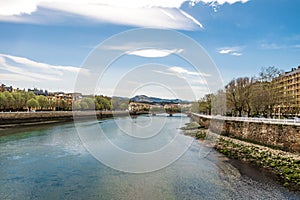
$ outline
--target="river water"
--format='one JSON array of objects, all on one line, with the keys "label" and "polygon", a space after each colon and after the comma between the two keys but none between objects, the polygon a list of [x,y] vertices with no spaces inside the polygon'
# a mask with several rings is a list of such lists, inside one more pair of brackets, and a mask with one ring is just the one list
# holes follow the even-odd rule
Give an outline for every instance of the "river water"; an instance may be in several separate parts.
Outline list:
[{"label": "river water", "polygon": [[[48,125],[36,127],[18,128],[0,131],[0,199],[124,199],[228,199],[300,199],[299,194],[288,191],[266,173],[246,164],[233,165],[224,156],[213,150],[206,157],[200,156],[199,151],[204,145],[195,140],[188,149],[180,158],[170,165],[162,169],[153,172],[136,174],[119,171],[106,166],[93,157],[84,147],[77,133],[74,123],[66,123],[64,124]],[[116,120],[108,119],[96,123],[82,122],[78,125],[83,129],[89,129],[88,133],[96,126],[104,129],[114,141],[118,145],[129,150],[143,152],[160,147],[171,136],[182,134],[177,126],[190,121],[188,117],[176,117],[158,116],[150,118],[153,122],[147,130],[156,129],[156,122],[164,121],[164,126],[157,142],[131,146],[129,140],[121,135],[117,123],[130,127],[134,133],[142,135],[147,133],[141,133],[139,128],[132,128],[133,126],[142,125],[148,120],[147,116],[141,116],[135,119],[121,118]],[[239,166],[239,169],[234,166]]]}]

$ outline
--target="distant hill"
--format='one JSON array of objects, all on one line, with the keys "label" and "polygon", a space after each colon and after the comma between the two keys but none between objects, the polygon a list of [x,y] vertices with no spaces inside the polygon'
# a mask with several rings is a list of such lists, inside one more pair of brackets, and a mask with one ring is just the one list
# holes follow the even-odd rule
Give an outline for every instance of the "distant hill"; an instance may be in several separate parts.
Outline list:
[{"label": "distant hill", "polygon": [[185,101],[178,99],[163,99],[155,97],[149,97],[145,95],[138,95],[130,99],[131,101],[139,103],[143,103],[158,104],[168,104],[172,103],[176,104],[181,103],[190,103],[189,101]]}]

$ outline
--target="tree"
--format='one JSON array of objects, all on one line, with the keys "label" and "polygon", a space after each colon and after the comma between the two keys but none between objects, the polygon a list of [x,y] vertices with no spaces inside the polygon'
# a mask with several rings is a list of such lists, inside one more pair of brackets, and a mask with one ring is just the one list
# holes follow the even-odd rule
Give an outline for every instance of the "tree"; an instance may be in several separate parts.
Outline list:
[{"label": "tree", "polygon": [[111,109],[111,105],[110,101],[108,97],[101,96],[97,96],[95,97],[96,105],[96,109],[99,110],[109,110]]},{"label": "tree", "polygon": [[58,108],[59,106],[58,110],[68,110],[69,106],[66,100],[62,99],[61,98],[58,102]]},{"label": "tree", "polygon": [[198,113],[200,112],[199,108],[200,106],[199,105],[199,101],[197,102],[193,102],[191,108],[191,112]]},{"label": "tree", "polygon": [[[127,103],[123,102],[122,104],[121,102],[120,109],[121,110],[127,110],[128,108],[128,101]],[[144,109],[144,111],[148,111],[146,110]]]},{"label": "tree", "polygon": [[95,109],[98,110],[103,110],[104,108],[103,104],[100,102],[101,103],[97,102],[95,104]]},{"label": "tree", "polygon": [[282,70],[280,70],[274,66],[272,66],[265,68],[266,67],[261,68],[261,70],[259,74],[258,81],[263,82],[271,82],[281,74],[282,74]]},{"label": "tree", "polygon": [[[127,106],[129,103],[129,99],[117,97],[113,97],[111,100],[111,109],[116,110],[122,110],[125,106],[124,107],[125,103]],[[123,104],[122,108],[123,107],[122,109],[121,107],[122,103]],[[128,106],[127,107],[128,109]]]},{"label": "tree", "polygon": [[207,115],[211,115],[212,104],[212,100],[213,94],[206,94],[203,98],[198,101],[199,105],[199,109],[200,113],[207,114]]},{"label": "tree", "polygon": [[6,99],[5,104],[5,109],[13,109],[14,103],[14,99],[11,93],[7,91],[5,91],[4,94]]},{"label": "tree", "polygon": [[4,109],[6,105],[6,99],[5,95],[1,92],[0,93],[0,109]]},{"label": "tree", "polygon": [[212,95],[211,106],[211,111],[213,115],[218,115],[216,114],[223,115],[227,113],[226,100],[226,92],[225,94],[224,90],[218,90],[216,94]]},{"label": "tree", "polygon": [[25,94],[26,102],[30,99],[35,98],[35,96],[34,92],[31,91],[26,93],[25,91]]},{"label": "tree", "polygon": [[90,108],[89,107],[87,103],[83,101],[79,103],[81,104],[80,105],[82,110],[86,110]]},{"label": "tree", "polygon": [[226,100],[227,98],[228,107],[231,108],[234,113],[234,114],[238,113],[238,116],[242,116],[243,111],[247,112],[248,116],[250,114],[251,110],[249,99],[251,92],[250,94],[252,82],[251,78],[245,77],[243,78],[234,79],[227,84],[225,88],[226,88]]},{"label": "tree", "polygon": [[48,108],[50,105],[48,98],[42,95],[39,95],[37,98],[37,100],[41,109],[42,111],[43,109],[44,108]]},{"label": "tree", "polygon": [[87,104],[88,108],[87,109],[91,110],[95,109],[95,100],[94,99],[89,97],[86,97],[82,99],[82,102],[85,102]]},{"label": "tree", "polygon": [[32,109],[30,108],[35,108],[39,107],[39,104],[37,100],[33,98],[32,98],[27,101],[27,105],[29,109],[30,110]]},{"label": "tree", "polygon": [[258,80],[261,84],[262,87],[265,92],[265,105],[264,112],[265,110],[267,116],[269,117],[273,117],[274,107],[279,104],[280,96],[276,87],[276,84],[274,80],[275,79],[283,72],[277,68],[273,66],[272,67],[264,68],[262,68],[260,73],[259,74]]},{"label": "tree", "polygon": [[267,108],[268,108],[267,104],[268,100],[268,96],[266,94],[266,88],[265,84],[269,84],[268,83],[258,82],[254,82],[252,85],[251,89],[250,104],[251,108],[256,116],[263,114],[261,115],[267,115]]},{"label": "tree", "polygon": [[81,108],[81,106],[79,102],[77,101],[75,101],[73,105],[73,110],[80,110]]},{"label": "tree", "polygon": [[13,106],[14,109],[19,110],[23,108],[23,105],[22,96],[20,92],[13,92],[12,95],[14,99]]}]

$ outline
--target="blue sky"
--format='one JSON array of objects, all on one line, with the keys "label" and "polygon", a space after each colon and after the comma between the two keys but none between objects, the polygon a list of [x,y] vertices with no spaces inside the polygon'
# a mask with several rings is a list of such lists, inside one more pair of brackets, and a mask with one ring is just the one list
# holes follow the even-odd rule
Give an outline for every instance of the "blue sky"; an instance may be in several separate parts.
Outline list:
[{"label": "blue sky", "polygon": [[[74,82],[81,66],[94,47],[115,34],[136,28],[151,27],[161,29],[170,29],[178,31],[190,37],[202,46],[207,52],[215,63],[225,84],[235,77],[256,75],[262,67],[275,66],[286,71],[293,67],[300,65],[300,34],[299,17],[300,1],[276,0],[194,0],[190,1],[184,0],[139,0],[124,1],[94,0],[27,0],[29,1],[15,0],[0,3],[0,82],[5,84],[23,88],[36,87],[55,91],[59,90],[70,91],[74,90]],[[126,70],[138,63],[157,62],[168,66],[188,80],[194,79],[192,70],[185,62],[173,59],[171,54],[149,58],[142,53],[130,54],[132,57],[120,62],[111,69],[111,74],[106,77],[107,83],[103,89],[98,91],[111,96],[113,87],[114,78],[119,77],[126,74]],[[208,90],[195,91],[197,99]],[[157,88],[157,96],[171,97],[168,95],[164,96]],[[148,87],[138,92],[143,93],[150,91]],[[155,90],[153,90],[149,95],[155,94]],[[205,83],[201,82],[198,88]]]}]

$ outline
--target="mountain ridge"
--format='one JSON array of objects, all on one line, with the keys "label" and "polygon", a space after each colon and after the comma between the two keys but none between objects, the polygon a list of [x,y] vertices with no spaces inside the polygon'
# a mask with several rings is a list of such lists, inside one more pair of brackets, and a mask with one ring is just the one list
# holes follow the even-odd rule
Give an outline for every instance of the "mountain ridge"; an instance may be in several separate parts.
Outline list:
[{"label": "mountain ridge", "polygon": [[178,99],[166,99],[155,97],[149,97],[146,95],[137,95],[135,96],[131,98],[130,97],[130,101],[138,103],[144,103],[161,104],[168,104],[175,103],[173,104],[184,103],[190,103],[189,101]]}]

